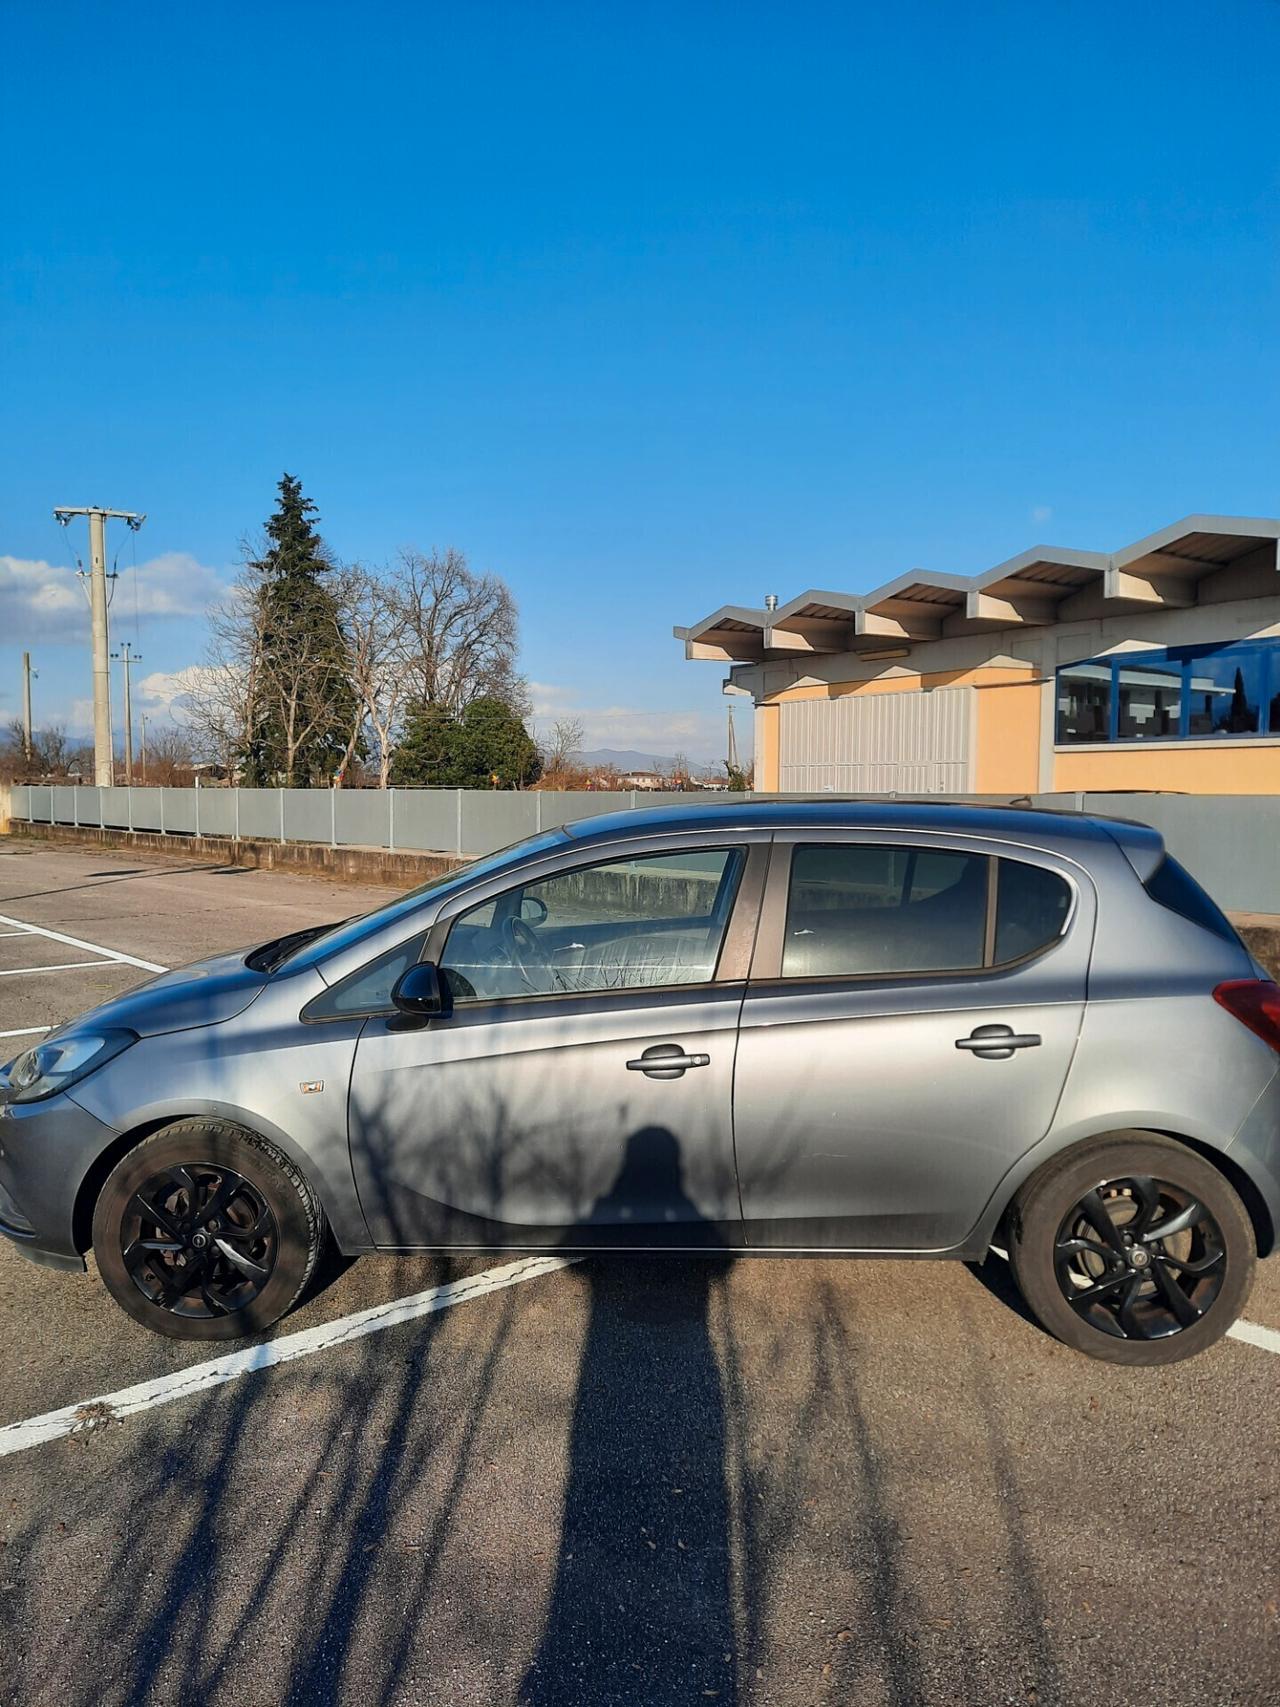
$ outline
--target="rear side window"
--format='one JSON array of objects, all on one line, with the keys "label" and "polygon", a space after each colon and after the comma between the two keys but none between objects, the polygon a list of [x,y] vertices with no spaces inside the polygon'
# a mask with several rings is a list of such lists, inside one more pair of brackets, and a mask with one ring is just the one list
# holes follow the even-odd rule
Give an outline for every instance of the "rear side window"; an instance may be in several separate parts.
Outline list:
[{"label": "rear side window", "polygon": [[797,846],[793,855],[782,965],[783,977],[858,976],[956,970],[982,966],[984,957],[989,862],[985,856],[957,851],[872,844]]},{"label": "rear side window", "polygon": [[978,970],[1015,962],[1047,948],[1062,936],[1071,910],[1072,889],[1058,873],[1024,862],[947,849],[848,844],[797,847],[793,855],[781,974],[787,978],[882,976]]},{"label": "rear side window", "polygon": [[1143,884],[1149,896],[1160,905],[1182,916],[1234,945],[1240,946],[1240,939],[1227,918],[1198,883],[1175,858],[1167,856]]},{"label": "rear side window", "polygon": [[1015,860],[1001,859],[999,863],[994,951],[994,963],[998,965],[1021,959],[1046,947],[1062,935],[1070,910],[1072,893],[1069,885],[1060,875],[1043,867]]}]

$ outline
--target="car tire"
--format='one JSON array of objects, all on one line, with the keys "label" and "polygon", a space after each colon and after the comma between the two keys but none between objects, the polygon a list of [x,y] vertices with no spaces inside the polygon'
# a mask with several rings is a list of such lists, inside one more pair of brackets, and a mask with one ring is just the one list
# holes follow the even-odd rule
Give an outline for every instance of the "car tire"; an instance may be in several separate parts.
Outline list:
[{"label": "car tire", "polygon": [[1166,1365],[1194,1355],[1221,1339],[1243,1310],[1252,1286],[1257,1246],[1250,1218],[1234,1188],[1216,1168],[1184,1146],[1156,1134],[1130,1130],[1087,1145],[1052,1160],[1020,1190],[1010,1217],[1009,1255],[1016,1280],[1033,1315],[1060,1341],[1093,1357],[1131,1366]]},{"label": "car tire", "polygon": [[294,1305],[311,1279],[325,1236],[324,1214],[309,1184],[289,1160],[258,1135],[225,1122],[187,1118],[152,1134],[124,1156],[107,1178],[94,1209],[92,1235],[97,1268],[114,1299],[130,1316],[156,1333],[175,1338],[212,1341],[245,1337],[271,1326]]}]

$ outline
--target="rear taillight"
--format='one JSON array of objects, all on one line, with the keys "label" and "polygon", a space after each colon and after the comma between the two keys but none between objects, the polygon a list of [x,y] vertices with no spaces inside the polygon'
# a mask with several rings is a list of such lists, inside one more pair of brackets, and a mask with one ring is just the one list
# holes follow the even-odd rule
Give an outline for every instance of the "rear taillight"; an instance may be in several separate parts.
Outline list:
[{"label": "rear taillight", "polygon": [[1280,1053],[1280,987],[1270,981],[1249,979],[1224,982],[1213,990],[1214,999],[1273,1049]]}]

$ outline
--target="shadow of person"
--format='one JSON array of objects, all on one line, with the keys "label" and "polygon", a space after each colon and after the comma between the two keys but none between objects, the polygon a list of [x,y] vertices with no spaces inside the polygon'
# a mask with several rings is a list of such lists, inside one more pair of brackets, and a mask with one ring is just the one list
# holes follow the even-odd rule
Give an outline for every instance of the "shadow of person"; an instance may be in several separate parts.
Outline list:
[{"label": "shadow of person", "polygon": [[[562,1528],[553,1594],[539,1648],[522,1682],[519,1699],[527,1707],[611,1707],[617,1704],[736,1699],[723,1392],[709,1333],[708,1302],[731,1258],[711,1251],[691,1258],[593,1257],[583,1268],[590,1287],[590,1312],[572,1423]],[[666,1128],[647,1127],[629,1136],[618,1178],[587,1219],[612,1222],[640,1203],[657,1206],[676,1232],[675,1242],[708,1246],[707,1227],[683,1190],[679,1142]]]}]

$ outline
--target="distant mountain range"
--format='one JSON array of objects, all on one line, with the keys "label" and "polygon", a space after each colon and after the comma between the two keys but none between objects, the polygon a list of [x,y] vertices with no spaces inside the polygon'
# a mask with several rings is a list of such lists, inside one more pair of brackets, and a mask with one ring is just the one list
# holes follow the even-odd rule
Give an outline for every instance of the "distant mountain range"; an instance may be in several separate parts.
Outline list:
[{"label": "distant mountain range", "polygon": [[[587,769],[609,767],[622,772],[670,771],[674,763],[674,755],[662,755],[634,750],[604,749],[576,751],[570,756],[573,763]],[[690,759],[690,772],[696,776],[723,775],[723,765]]]}]

